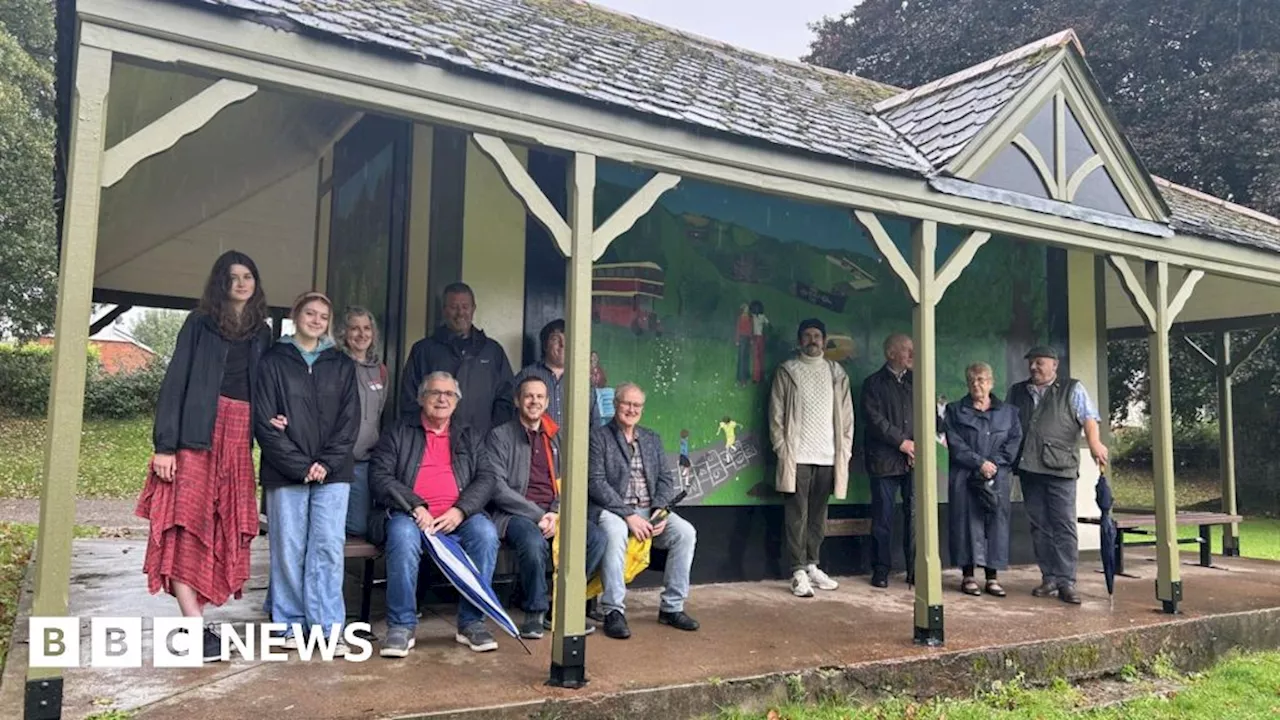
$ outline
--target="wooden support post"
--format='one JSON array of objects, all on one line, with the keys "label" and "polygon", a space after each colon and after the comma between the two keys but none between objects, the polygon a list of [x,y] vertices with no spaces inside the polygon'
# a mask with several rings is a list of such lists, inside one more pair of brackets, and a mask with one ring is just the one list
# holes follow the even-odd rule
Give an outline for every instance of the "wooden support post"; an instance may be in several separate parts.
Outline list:
[{"label": "wooden support post", "polygon": [[940,558],[937,479],[937,447],[934,441],[934,425],[936,414],[936,345],[935,320],[937,295],[934,278],[936,270],[937,225],[934,221],[922,221],[913,232],[913,269],[918,282],[918,299],[913,314],[913,340],[915,348],[915,362],[913,374],[913,404],[916,450],[913,474],[915,543],[914,574],[915,578],[914,641],[918,644],[940,647],[944,642],[943,607]]},{"label": "wooden support post", "polygon": [[1148,336],[1151,421],[1155,499],[1157,567],[1157,597],[1166,613],[1175,613],[1182,596],[1177,538],[1173,451],[1171,391],[1170,382],[1170,330],[1173,318],[1170,301],[1168,264],[1161,262],[1146,262],[1146,297],[1152,312],[1152,322]]},{"label": "wooden support post", "polygon": [[663,193],[679,184],[680,177],[659,172],[627,200],[599,227],[594,226],[594,196],[596,184],[596,156],[576,152],[572,169],[569,218],[563,219],[502,138],[477,133],[472,136],[478,148],[493,160],[508,187],[521,199],[527,211],[550,232],[568,261],[566,303],[566,359],[571,372],[567,374],[559,538],[553,616],[552,660],[548,685],[580,689],[586,684],[585,661],[585,571],[588,425],[590,392],[591,312],[593,262],[603,254],[611,242],[626,231],[656,203]]},{"label": "wooden support post", "polygon": [[[1235,515],[1237,511],[1234,447],[1231,346],[1231,336],[1229,332],[1223,331],[1215,334],[1215,360],[1218,385],[1218,413],[1220,449],[1221,510],[1225,514]],[[1231,523],[1223,526],[1222,552],[1223,556],[1239,556],[1239,523]]]},{"label": "wooden support post", "polygon": [[589,371],[591,336],[592,254],[596,160],[593,156],[577,152],[574,157],[571,181],[570,204],[571,252],[568,263],[566,356],[571,371],[567,376],[567,409],[561,493],[559,559],[556,580],[551,670],[548,685],[579,688],[586,684],[585,661],[585,561],[587,506],[588,427],[584,419],[588,417],[590,390]]},{"label": "wooden support post", "polygon": [[[107,104],[113,58],[110,51],[80,45],[76,56],[69,162],[55,325],[54,349],[40,514],[35,557],[35,586],[31,617],[59,617],[68,614],[69,582],[87,359],[88,336],[95,262]],[[62,709],[62,678],[58,668],[28,668],[25,692],[25,717],[29,720],[59,719]],[[30,643],[45,643],[44,637],[32,637]]]},{"label": "wooden support post", "polygon": [[937,477],[937,448],[934,441],[934,419],[936,415],[936,308],[948,287],[959,278],[979,250],[990,238],[990,232],[972,231],[938,271],[936,266],[937,222],[922,220],[913,231],[911,264],[905,259],[875,213],[856,209],[853,214],[866,229],[886,262],[904,284],[913,299],[913,340],[915,351],[913,378],[913,414],[916,420],[916,451],[913,481],[914,498],[912,512],[915,536],[915,557],[906,559],[912,565],[909,572],[915,579],[914,640],[918,645],[941,646],[945,640],[939,534]]}]

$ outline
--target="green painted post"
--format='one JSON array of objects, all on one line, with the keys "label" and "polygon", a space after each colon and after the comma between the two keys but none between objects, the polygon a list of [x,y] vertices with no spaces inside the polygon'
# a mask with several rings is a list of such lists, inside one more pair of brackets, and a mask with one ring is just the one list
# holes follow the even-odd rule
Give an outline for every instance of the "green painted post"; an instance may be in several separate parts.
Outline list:
[{"label": "green painted post", "polygon": [[[1216,368],[1218,384],[1220,447],[1220,472],[1222,499],[1222,512],[1232,515],[1237,514],[1236,473],[1234,453],[1233,411],[1232,380],[1234,369],[1231,360],[1231,339],[1229,331],[1216,332],[1215,342]],[[1238,522],[1223,526],[1222,552],[1223,556],[1239,556],[1240,552]]]},{"label": "green painted post", "polygon": [[1148,338],[1151,415],[1156,521],[1157,581],[1156,595],[1166,613],[1175,613],[1182,598],[1176,526],[1170,374],[1170,332],[1172,321],[1169,304],[1169,272],[1167,263],[1147,261],[1146,266],[1147,298],[1154,312]]},{"label": "green painted post", "polygon": [[937,483],[937,449],[934,443],[933,419],[936,415],[936,350],[935,339],[937,222],[923,220],[913,232],[913,264],[918,286],[918,299],[913,312],[913,339],[915,350],[915,362],[913,374],[916,449],[914,471],[915,578],[914,642],[939,647],[944,641]]},{"label": "green painted post", "polygon": [[[39,524],[35,556],[35,588],[31,613],[34,618],[66,616],[69,603],[69,582],[87,360],[88,332],[92,303],[106,114],[112,63],[111,51],[80,45],[76,60],[68,174],[62,238],[52,373]],[[43,720],[61,717],[62,679],[58,668],[28,668],[25,692],[25,717],[29,720]],[[32,643],[43,642],[43,638],[31,638]]]},{"label": "green painted post", "polygon": [[589,402],[590,385],[591,308],[596,167],[594,155],[576,153],[572,173],[569,218],[572,237],[568,266],[566,355],[570,372],[567,377],[565,428],[559,535],[559,557],[555,597],[552,660],[548,685],[576,688],[586,685],[585,660],[585,567]]}]

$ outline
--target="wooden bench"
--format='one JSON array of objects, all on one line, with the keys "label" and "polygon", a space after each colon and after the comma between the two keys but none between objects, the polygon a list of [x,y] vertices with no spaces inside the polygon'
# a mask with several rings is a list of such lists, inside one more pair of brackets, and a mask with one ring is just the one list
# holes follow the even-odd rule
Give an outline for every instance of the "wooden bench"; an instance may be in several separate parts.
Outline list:
[{"label": "wooden bench", "polygon": [[826,537],[846,537],[871,536],[871,518],[827,518],[825,527]]},{"label": "wooden bench", "polygon": [[[1243,522],[1242,516],[1210,512],[1180,512],[1175,514],[1175,525],[1180,526],[1199,526],[1199,537],[1176,539],[1177,544],[1199,544],[1199,566],[1212,567],[1211,546],[1212,527]],[[1154,537],[1156,531],[1144,529],[1156,525],[1156,514],[1142,511],[1112,512],[1111,517],[1115,520],[1117,531],[1115,558],[1116,574],[1128,577],[1138,577],[1124,571],[1125,534],[1130,534]],[[1078,522],[1086,524],[1101,525],[1100,517],[1079,517]],[[1157,544],[1156,540],[1128,543],[1132,547],[1153,546]]]}]

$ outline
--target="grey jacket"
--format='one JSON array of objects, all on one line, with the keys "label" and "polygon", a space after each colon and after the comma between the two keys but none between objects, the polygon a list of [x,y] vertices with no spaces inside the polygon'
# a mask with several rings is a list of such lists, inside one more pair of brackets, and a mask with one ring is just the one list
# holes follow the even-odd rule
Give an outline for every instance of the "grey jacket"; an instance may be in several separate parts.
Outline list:
[{"label": "grey jacket", "polygon": [[[606,510],[624,518],[636,513],[636,508],[627,505],[624,500],[631,477],[631,453],[621,430],[615,421],[594,429],[590,435],[588,474],[588,518],[599,523],[600,513]],[[668,463],[660,435],[648,429],[638,426],[635,431],[640,448],[646,481],[653,509],[665,506],[679,493],[679,486],[674,466]]]},{"label": "grey jacket", "polygon": [[356,369],[357,387],[361,405],[360,426],[353,452],[354,458],[357,462],[368,461],[372,450],[379,440],[381,428],[381,419],[387,394],[385,366],[375,357],[365,362],[356,361]]},{"label": "grey jacket", "polygon": [[[492,429],[485,439],[479,471],[494,489],[489,508],[489,514],[497,529],[499,538],[504,537],[508,523],[513,516],[522,516],[536,523],[540,521],[546,512],[559,512],[560,501],[557,493],[548,511],[543,510],[525,496],[529,487],[532,450],[527,431],[517,418]],[[545,416],[543,422],[550,437],[551,453],[549,460],[554,477],[559,477],[560,446],[557,425]]]}]

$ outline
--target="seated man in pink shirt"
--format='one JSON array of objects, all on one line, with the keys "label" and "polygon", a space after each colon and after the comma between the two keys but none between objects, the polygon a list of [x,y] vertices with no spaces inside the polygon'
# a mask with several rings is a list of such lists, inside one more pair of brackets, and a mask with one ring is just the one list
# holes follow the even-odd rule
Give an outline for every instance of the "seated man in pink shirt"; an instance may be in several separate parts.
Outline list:
[{"label": "seated man in pink shirt", "polygon": [[[434,372],[425,379],[417,394],[422,413],[384,432],[372,456],[370,470],[370,490],[374,503],[369,520],[369,541],[386,549],[388,634],[379,653],[384,657],[405,657],[414,645],[417,622],[417,584],[423,547],[422,532],[452,534],[479,569],[482,581],[491,582],[500,542],[494,525],[483,510],[494,494],[491,479],[478,472],[481,439],[465,424],[451,422],[460,398],[459,385],[449,373]],[[459,606],[456,641],[480,652],[498,648],[481,611],[464,599]],[[414,508],[412,516],[404,513],[392,498],[391,488],[395,486]]]}]

